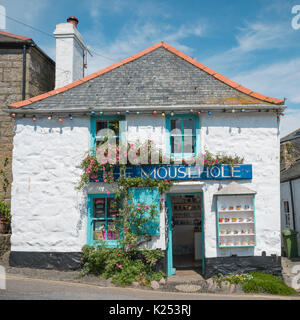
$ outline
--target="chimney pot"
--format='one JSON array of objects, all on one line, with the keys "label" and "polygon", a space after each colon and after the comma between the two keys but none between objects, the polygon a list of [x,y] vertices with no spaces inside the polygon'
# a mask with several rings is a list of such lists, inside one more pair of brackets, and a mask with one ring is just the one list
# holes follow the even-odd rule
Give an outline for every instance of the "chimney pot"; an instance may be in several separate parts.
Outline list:
[{"label": "chimney pot", "polygon": [[79,21],[75,16],[71,16],[69,17],[68,17],[67,21],[68,23],[72,23],[77,30],[77,26]]}]

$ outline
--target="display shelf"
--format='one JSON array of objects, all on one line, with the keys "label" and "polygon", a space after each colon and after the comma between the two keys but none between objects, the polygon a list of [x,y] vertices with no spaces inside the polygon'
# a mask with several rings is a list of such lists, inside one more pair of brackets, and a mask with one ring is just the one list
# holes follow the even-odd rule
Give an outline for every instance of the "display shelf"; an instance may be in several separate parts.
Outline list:
[{"label": "display shelf", "polygon": [[252,233],[254,234],[219,234],[220,237],[225,237],[223,236],[227,237],[231,237],[234,236],[232,237],[241,236],[253,236],[256,234]]},{"label": "display shelf", "polygon": [[194,225],[195,221],[201,221],[201,203],[197,202],[193,202],[191,199],[184,196],[181,197],[183,198],[177,199],[176,203],[172,203],[172,208],[173,218],[174,224],[179,226],[182,225],[186,226],[187,225]]},{"label": "display shelf", "polygon": [[255,211],[253,210],[219,210],[219,213],[249,213]]},{"label": "display shelf", "polygon": [[220,223],[219,221],[219,225],[229,225],[230,223],[230,225],[245,224],[254,224],[254,222],[226,222]]},{"label": "display shelf", "polygon": [[249,247],[247,248],[252,247],[256,245],[237,245],[227,246],[223,246],[219,245],[220,248],[236,248],[245,247]]},{"label": "display shelf", "polygon": [[[219,248],[230,248],[253,247],[256,245],[255,216],[255,209],[254,196],[255,192],[252,192],[240,194],[226,194],[226,187],[222,195],[222,191],[217,193],[217,212],[216,217],[217,221],[217,243]],[[246,244],[234,244],[233,242],[249,242]],[[232,242],[229,246],[225,242]],[[230,220],[225,223],[224,219]],[[231,221],[232,219],[237,219],[237,221]],[[240,219],[244,219],[245,221],[238,221]],[[233,232],[237,230],[238,234]],[[227,233],[228,229],[231,233]],[[247,233],[248,229],[251,233]],[[235,209],[238,207],[242,209]],[[230,238],[235,239],[231,241]],[[224,239],[221,242],[220,239]],[[250,239],[252,243],[249,243]],[[221,233],[222,230],[224,234]]]}]

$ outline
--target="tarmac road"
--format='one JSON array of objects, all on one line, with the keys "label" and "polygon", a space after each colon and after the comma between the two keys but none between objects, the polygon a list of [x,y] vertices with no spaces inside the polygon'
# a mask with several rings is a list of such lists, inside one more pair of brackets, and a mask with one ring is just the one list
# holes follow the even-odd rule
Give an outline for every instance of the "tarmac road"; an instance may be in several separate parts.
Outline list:
[{"label": "tarmac road", "polygon": [[193,294],[187,293],[164,292],[131,288],[107,287],[102,287],[94,285],[61,281],[38,279],[6,275],[6,290],[0,290],[0,300],[114,300],[201,300],[300,300],[300,296],[287,297],[285,296],[258,295],[229,295],[198,293]]}]

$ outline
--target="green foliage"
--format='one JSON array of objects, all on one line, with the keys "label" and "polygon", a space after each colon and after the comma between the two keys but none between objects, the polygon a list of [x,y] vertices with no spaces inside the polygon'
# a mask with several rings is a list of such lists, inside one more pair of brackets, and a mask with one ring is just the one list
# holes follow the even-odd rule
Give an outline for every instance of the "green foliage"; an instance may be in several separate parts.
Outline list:
[{"label": "green foliage", "polygon": [[209,166],[225,164],[233,165],[238,164],[243,164],[244,162],[244,158],[242,158],[236,155],[233,156],[224,154],[217,153],[216,155],[212,154],[212,153],[205,149],[204,160],[204,164],[205,166]]},{"label": "green foliage", "polygon": [[82,275],[90,274],[101,275],[106,278],[112,278],[112,282],[122,285],[128,285],[135,281],[140,283],[142,285],[149,285],[152,280],[159,280],[165,276],[164,273],[155,271],[156,263],[164,256],[160,250],[149,250],[145,249],[140,251],[133,250],[125,251],[121,248],[106,248],[102,243],[96,248],[87,245],[82,248]]},{"label": "green foliage", "polygon": [[132,178],[122,176],[117,180],[118,186],[116,192],[116,197],[118,198],[126,196],[128,196],[128,190],[129,188],[138,187],[144,187],[151,188],[155,187],[158,188],[160,193],[162,194],[166,192],[173,184],[173,182],[167,179],[163,180],[156,179],[152,179],[148,177],[144,179],[140,177]]},{"label": "green foliage", "polygon": [[142,285],[149,285],[152,280],[159,280],[165,275],[155,270],[158,262],[164,256],[160,250],[149,250],[142,247],[142,244],[151,240],[150,230],[146,226],[156,223],[158,213],[155,204],[148,205],[143,202],[136,204],[130,203],[128,189],[134,187],[156,187],[162,192],[168,189],[172,184],[167,180],[157,180],[137,178],[130,178],[120,177],[117,182],[116,197],[120,206],[118,214],[118,218],[115,222],[115,227],[121,231],[119,242],[119,248],[106,248],[104,241],[99,241],[99,245],[96,249],[90,246],[83,246],[82,267],[82,274],[92,273],[98,275],[100,274],[106,278],[112,278],[112,281],[121,285],[127,285],[137,280]]},{"label": "green foliage", "polygon": [[247,282],[243,283],[242,287],[244,292],[253,293],[266,293],[282,295],[293,295],[297,294],[296,290],[286,285],[283,280],[279,277],[270,274],[266,274],[261,272],[252,272],[249,274],[251,274],[253,278]]},{"label": "green foliage", "polygon": [[9,161],[8,157],[5,157],[3,161],[3,163],[1,167],[0,168],[0,179],[2,186],[2,188],[4,192],[4,197],[6,194],[8,189],[9,183],[8,175],[8,171],[7,167],[9,163]]},{"label": "green foliage", "polygon": [[240,284],[244,292],[249,293],[266,293],[284,295],[294,295],[298,293],[292,288],[286,285],[280,277],[265,273],[261,272],[249,272],[251,273],[237,274],[232,274],[225,276],[221,274],[213,277],[214,280],[220,287],[222,282],[228,282],[232,284]]},{"label": "green foliage", "polygon": [[235,284],[240,284],[245,283],[252,279],[253,277],[251,274],[247,273],[243,273],[241,274],[230,274],[226,276],[224,276],[221,274],[218,275],[213,277],[214,281],[218,283],[219,287],[223,281],[230,282],[228,283]]}]

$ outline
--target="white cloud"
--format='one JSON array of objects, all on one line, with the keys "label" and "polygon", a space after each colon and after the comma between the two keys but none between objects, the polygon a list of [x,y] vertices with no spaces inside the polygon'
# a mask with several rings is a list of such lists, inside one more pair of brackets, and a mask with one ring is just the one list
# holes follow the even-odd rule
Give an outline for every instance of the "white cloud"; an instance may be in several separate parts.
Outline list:
[{"label": "white cloud", "polygon": [[266,66],[261,66],[253,70],[237,74],[232,78],[239,83],[253,90],[258,92],[272,97],[276,97],[281,98],[286,97],[288,102],[296,103],[300,103],[300,92],[299,88],[300,80],[300,58],[290,59],[292,60],[283,61]]},{"label": "white cloud", "polygon": [[[35,25],[37,21],[41,19],[43,15],[42,14],[47,7],[49,3],[47,0],[32,0],[28,1],[20,0],[2,0],[1,3],[6,9],[6,15],[27,24],[31,25]],[[14,33],[19,33],[23,29],[22,25],[15,22],[8,18],[6,22],[7,26],[7,30],[6,31]],[[26,36],[26,31],[28,35],[33,30],[25,29],[22,35]]]},{"label": "white cloud", "polygon": [[[203,35],[204,29],[204,25],[200,23],[192,25],[186,24],[175,27],[168,24],[149,22],[142,23],[138,22],[136,24],[124,25],[118,36],[111,42],[103,43],[100,47],[99,43],[89,43],[92,49],[92,50],[112,59],[112,61],[97,55],[92,58],[89,58],[87,74],[89,74],[120,60],[128,57],[161,41],[165,41],[179,49],[190,54],[194,50],[180,43],[183,40],[190,36],[194,36],[199,37]],[[89,39],[93,39],[90,36]]]}]

